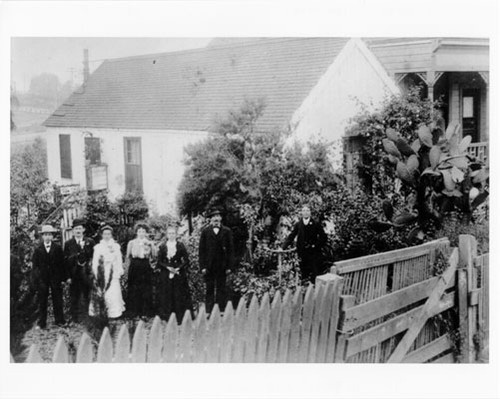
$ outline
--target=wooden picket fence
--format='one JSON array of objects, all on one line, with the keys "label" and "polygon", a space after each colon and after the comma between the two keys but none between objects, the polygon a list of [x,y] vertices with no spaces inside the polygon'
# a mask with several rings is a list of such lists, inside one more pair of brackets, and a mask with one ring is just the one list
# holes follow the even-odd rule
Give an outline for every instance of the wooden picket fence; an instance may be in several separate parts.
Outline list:
[{"label": "wooden picket fence", "polygon": [[[142,320],[137,324],[131,344],[127,325],[122,325],[114,347],[108,328],[104,330],[95,354],[89,335],[84,333],[79,343],[75,360],[71,359],[63,337],[59,337],[52,359],[53,362],[193,362],[333,362],[339,306],[338,302],[341,286],[341,277],[328,274],[317,278],[316,286],[310,285],[304,294],[301,289],[294,292],[287,290],[282,297],[278,291],[272,299],[266,293],[260,302],[254,296],[248,305],[243,298],[235,310],[229,301],[222,314],[216,304],[208,319],[203,306],[194,321],[187,311],[179,327],[175,314],[172,314],[166,326],[162,327],[162,321],[156,316],[148,335]],[[41,358],[35,343],[30,349],[26,362],[40,362]]]},{"label": "wooden picket fence", "polygon": [[[122,325],[116,340],[113,340],[108,329],[104,329],[96,351],[88,334],[83,333],[75,355],[70,355],[63,336],[58,338],[52,362],[324,362],[352,362],[375,363],[393,362],[432,363],[473,362],[487,356],[489,319],[488,292],[489,269],[488,255],[477,256],[475,237],[462,235],[459,248],[451,248],[448,239],[437,240],[420,246],[339,262],[333,266],[331,272],[317,278],[316,283],[305,290],[287,290],[283,296],[278,292],[272,298],[266,293],[260,301],[254,296],[248,304],[243,298],[234,309],[230,301],[222,313],[216,305],[208,317],[202,305],[194,321],[187,311],[179,327],[174,313],[166,323],[157,317],[148,331],[141,320],[138,324],[131,342],[127,325]],[[38,348],[34,343],[25,362],[41,362]]]}]

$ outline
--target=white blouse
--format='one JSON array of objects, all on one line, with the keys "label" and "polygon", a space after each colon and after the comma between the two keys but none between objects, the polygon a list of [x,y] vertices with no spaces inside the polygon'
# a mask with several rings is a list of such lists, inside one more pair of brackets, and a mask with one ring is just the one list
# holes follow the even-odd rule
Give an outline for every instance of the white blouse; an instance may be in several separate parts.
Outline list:
[{"label": "white blouse", "polygon": [[124,273],[122,258],[120,247],[121,246],[112,239],[107,242],[102,239],[94,248],[93,262],[92,263],[93,272],[97,275],[98,266],[100,257],[102,256],[104,261],[104,266],[106,279],[108,278],[110,273],[111,269],[113,269],[113,279],[119,279]]},{"label": "white blouse", "polygon": [[167,257],[170,259],[174,257],[176,253],[177,249],[177,241],[173,241],[173,242],[167,240],[166,244],[167,248]]}]

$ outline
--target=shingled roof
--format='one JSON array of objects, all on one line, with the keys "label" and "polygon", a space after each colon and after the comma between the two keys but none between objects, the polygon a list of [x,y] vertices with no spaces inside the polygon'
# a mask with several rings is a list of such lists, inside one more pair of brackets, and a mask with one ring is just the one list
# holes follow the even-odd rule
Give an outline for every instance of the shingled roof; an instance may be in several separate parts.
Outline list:
[{"label": "shingled roof", "polygon": [[72,94],[43,124],[49,127],[74,127],[150,129],[209,131],[217,116],[223,116],[231,109],[239,107],[244,99],[264,98],[267,106],[258,126],[259,131],[278,128],[286,124],[347,42],[349,38],[273,38],[225,45],[211,46],[200,49],[108,60],[103,62],[90,77],[85,87]]}]

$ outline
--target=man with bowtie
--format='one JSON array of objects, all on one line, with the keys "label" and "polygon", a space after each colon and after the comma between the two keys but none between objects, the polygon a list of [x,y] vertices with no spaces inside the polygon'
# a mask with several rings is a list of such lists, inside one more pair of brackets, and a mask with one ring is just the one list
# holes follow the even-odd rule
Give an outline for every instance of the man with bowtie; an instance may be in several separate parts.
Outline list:
[{"label": "man with bowtie", "polygon": [[201,270],[204,275],[206,284],[206,310],[210,314],[215,300],[222,312],[225,308],[226,302],[226,276],[233,267],[234,259],[234,248],[232,232],[228,227],[222,225],[222,218],[220,210],[212,210],[206,215],[210,220],[210,224],[202,230],[200,238],[199,249],[199,262]]},{"label": "man with bowtie", "polygon": [[57,231],[51,225],[44,225],[41,230],[42,242],[34,250],[32,261],[34,281],[38,290],[39,313],[38,324],[38,328],[46,328],[48,297],[50,292],[52,300],[55,322],[58,325],[65,325],[63,310],[63,295],[62,284],[67,276],[64,266],[64,258],[61,246],[53,241],[53,234]]},{"label": "man with bowtie", "polygon": [[79,321],[80,307],[80,303],[83,303],[83,314],[88,314],[92,279],[91,278],[92,269],[91,265],[95,243],[92,239],[84,236],[85,230],[85,221],[82,219],[75,219],[72,224],[73,237],[65,243],[64,250],[65,268],[71,280],[70,291],[72,321],[76,323]]},{"label": "man with bowtie", "polygon": [[283,244],[283,249],[286,249],[297,236],[297,252],[300,262],[299,264],[303,282],[308,282],[315,283],[315,278],[323,272],[323,264],[322,247],[326,244],[327,238],[322,225],[311,218],[311,211],[309,205],[304,205],[301,210],[301,219],[295,225],[292,231]]}]

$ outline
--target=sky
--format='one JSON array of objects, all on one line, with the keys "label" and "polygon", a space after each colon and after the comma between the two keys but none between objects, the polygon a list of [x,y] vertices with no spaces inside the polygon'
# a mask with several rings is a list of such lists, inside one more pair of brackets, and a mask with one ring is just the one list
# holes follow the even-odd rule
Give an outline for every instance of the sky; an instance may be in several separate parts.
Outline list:
[{"label": "sky", "polygon": [[89,49],[89,65],[91,74],[101,63],[104,59],[115,58],[154,53],[176,51],[204,47],[212,38],[69,38],[46,38],[40,37],[32,38],[11,38],[11,85],[17,92],[26,92],[29,88],[31,78],[42,73],[52,73],[58,76],[61,83],[73,79],[74,85],[82,82],[83,62],[83,49]]}]

